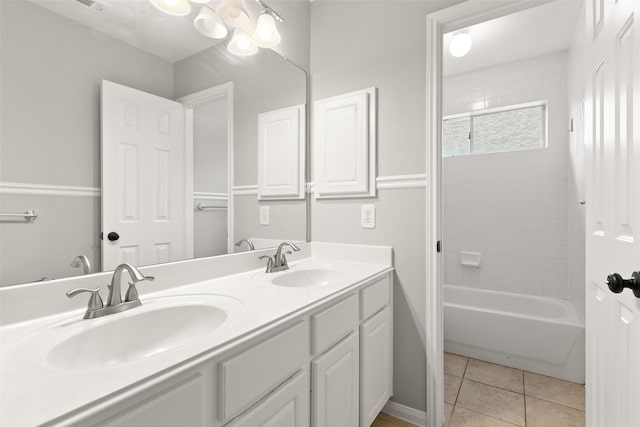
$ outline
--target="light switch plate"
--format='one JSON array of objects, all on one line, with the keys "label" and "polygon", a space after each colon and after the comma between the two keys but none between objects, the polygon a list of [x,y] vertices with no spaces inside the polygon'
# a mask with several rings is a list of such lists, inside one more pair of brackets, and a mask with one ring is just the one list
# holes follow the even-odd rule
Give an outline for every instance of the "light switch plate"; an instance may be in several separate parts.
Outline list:
[{"label": "light switch plate", "polygon": [[269,206],[261,206],[259,211],[260,213],[260,225],[264,226],[269,225],[270,220],[269,215]]},{"label": "light switch plate", "polygon": [[361,227],[364,228],[371,229],[375,228],[376,220],[376,216],[375,205],[369,204],[361,206]]}]

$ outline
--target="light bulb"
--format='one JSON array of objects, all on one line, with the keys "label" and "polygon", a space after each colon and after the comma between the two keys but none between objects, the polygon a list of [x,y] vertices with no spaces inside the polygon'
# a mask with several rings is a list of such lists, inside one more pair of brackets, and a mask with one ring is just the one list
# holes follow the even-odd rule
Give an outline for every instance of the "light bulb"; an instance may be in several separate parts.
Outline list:
[{"label": "light bulb", "polygon": [[254,38],[255,42],[259,47],[268,48],[274,47],[281,41],[281,37],[277,29],[274,18],[269,13],[263,12],[258,19],[256,29],[254,33]]},{"label": "light bulb", "polygon": [[184,16],[189,14],[191,10],[191,6],[187,0],[150,0],[150,3],[156,8],[164,13],[171,15],[178,16]]},{"label": "light bulb", "polygon": [[206,6],[202,6],[200,12],[193,22],[195,27],[202,35],[215,39],[222,39],[226,37],[228,33],[226,26],[213,10]]},{"label": "light bulb", "polygon": [[247,27],[250,23],[250,19],[248,14],[245,9],[245,4],[244,0],[225,0],[215,8],[216,13],[227,25],[234,27]]},{"label": "light bulb", "polygon": [[258,51],[258,47],[255,43],[251,37],[251,35],[242,29],[236,28],[234,31],[233,36],[227,47],[230,52],[236,55],[243,56],[248,56],[256,54]]},{"label": "light bulb", "polygon": [[449,44],[449,50],[452,56],[457,57],[462,57],[466,55],[470,50],[472,46],[472,40],[468,33],[464,32],[454,35]]}]

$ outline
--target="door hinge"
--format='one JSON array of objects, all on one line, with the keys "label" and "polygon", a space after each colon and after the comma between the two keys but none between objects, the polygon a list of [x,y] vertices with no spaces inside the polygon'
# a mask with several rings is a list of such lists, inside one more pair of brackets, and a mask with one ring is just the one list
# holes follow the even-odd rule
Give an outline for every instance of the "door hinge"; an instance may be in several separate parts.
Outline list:
[{"label": "door hinge", "polygon": [[442,241],[438,240],[436,245],[436,249],[439,254],[441,251],[441,242]]}]

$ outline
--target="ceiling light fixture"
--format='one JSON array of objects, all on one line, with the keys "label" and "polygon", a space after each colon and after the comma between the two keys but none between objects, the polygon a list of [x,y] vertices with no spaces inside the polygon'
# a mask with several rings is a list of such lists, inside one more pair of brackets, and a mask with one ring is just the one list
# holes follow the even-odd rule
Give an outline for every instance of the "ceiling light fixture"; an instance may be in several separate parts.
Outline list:
[{"label": "ceiling light fixture", "polygon": [[457,57],[462,57],[466,55],[470,50],[472,46],[472,40],[470,36],[467,32],[459,32],[453,36],[449,44],[449,51],[452,56]]},{"label": "ceiling light fixture", "polygon": [[151,4],[159,10],[165,13],[175,16],[183,16],[188,15],[191,11],[191,6],[187,0],[150,0]]},{"label": "ceiling light fixture", "polygon": [[195,18],[194,23],[195,28],[202,34],[207,37],[215,39],[222,39],[226,37],[228,33],[228,31],[225,25],[221,19],[215,12],[215,11],[205,5],[203,5],[197,17]]},{"label": "ceiling light fixture", "polygon": [[254,40],[257,46],[264,48],[271,48],[279,44],[281,40],[281,36],[277,29],[274,18],[269,10],[265,9],[261,14],[258,20],[254,35]]},{"label": "ceiling light fixture", "polygon": [[215,10],[219,17],[227,24],[233,27],[244,27],[250,24],[250,18],[245,8],[245,0],[225,0],[217,6]]},{"label": "ceiling light fixture", "polygon": [[[223,0],[215,9],[208,4],[212,0],[189,0],[193,3],[202,4],[200,10],[193,23],[195,28],[204,36],[215,39],[222,39],[227,37],[229,31],[233,30],[233,35],[227,46],[228,50],[234,54],[242,56],[256,55],[260,48],[271,48],[279,44],[282,39],[274,21],[285,22],[282,17],[262,0],[254,0],[263,9],[257,21],[256,28],[252,31],[250,27],[251,19],[246,9],[245,0]],[[149,0],[154,7],[165,13],[177,16],[188,15],[192,9],[188,0]]]},{"label": "ceiling light fixture", "polygon": [[233,36],[227,47],[228,50],[232,53],[239,56],[250,56],[256,54],[258,51],[258,47],[249,33],[239,27],[234,30]]}]

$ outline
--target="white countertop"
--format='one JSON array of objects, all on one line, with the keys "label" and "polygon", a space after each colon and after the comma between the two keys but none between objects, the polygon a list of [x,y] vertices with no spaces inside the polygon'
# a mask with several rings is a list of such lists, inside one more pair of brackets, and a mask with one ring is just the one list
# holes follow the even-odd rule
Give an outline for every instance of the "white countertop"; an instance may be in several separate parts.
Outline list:
[{"label": "white countertop", "polygon": [[[64,324],[65,329],[77,331],[94,327],[97,323],[112,321],[118,316],[133,316],[136,309],[92,320],[82,320],[84,309],[66,312],[7,325],[0,328],[0,341],[2,345],[2,355],[0,367],[0,424],[14,427],[39,425],[120,391],[139,381],[148,379],[169,368],[180,366],[195,359],[212,357],[268,328],[341,294],[346,293],[370,279],[392,270],[391,262],[382,264],[311,257],[290,263],[292,270],[267,276],[262,269],[235,274],[176,287],[158,292],[141,295],[142,304],[159,304],[167,296],[190,295],[195,299],[213,295],[230,301],[231,313],[223,326],[208,334],[169,351],[124,363],[76,369],[51,366],[47,361],[44,348],[34,348],[34,340],[28,339],[35,334],[52,334]],[[346,279],[334,285],[298,288],[273,285],[269,280],[297,269],[330,268],[346,273]]]}]

